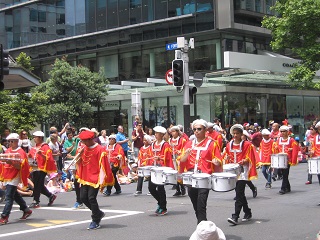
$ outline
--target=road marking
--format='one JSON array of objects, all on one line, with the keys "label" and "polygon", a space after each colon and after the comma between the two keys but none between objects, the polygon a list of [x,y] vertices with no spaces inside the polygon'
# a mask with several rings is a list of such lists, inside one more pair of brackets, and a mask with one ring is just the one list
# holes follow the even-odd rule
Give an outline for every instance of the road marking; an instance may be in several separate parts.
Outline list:
[{"label": "road marking", "polygon": [[[93,220],[88,220],[74,222],[71,222],[63,224],[56,225],[48,226],[40,228],[33,229],[20,231],[1,234],[0,233],[0,238],[16,235],[20,235],[23,234],[36,232],[43,231],[60,228],[66,227],[83,224],[85,223],[89,223]],[[143,213],[145,212],[135,211],[114,210],[112,210],[100,209],[106,213],[119,213],[119,215],[110,216],[108,217],[104,217],[101,221],[106,220],[118,218],[131,216]],[[42,207],[36,210],[56,210],[69,211],[69,210],[74,212],[76,211],[69,208],[53,207]],[[88,209],[78,209],[80,210],[75,210],[78,211],[91,211]]]}]

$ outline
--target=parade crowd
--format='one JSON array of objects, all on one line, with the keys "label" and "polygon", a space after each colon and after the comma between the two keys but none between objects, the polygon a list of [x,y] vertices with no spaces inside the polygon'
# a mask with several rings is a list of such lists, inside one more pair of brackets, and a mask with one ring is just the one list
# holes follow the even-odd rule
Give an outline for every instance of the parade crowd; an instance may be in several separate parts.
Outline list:
[{"label": "parade crowd", "polygon": [[[218,118],[210,122],[199,118],[190,124],[190,132],[184,132],[184,126],[172,123],[168,129],[160,125],[150,129],[142,124],[138,115],[134,121],[131,135],[125,134],[123,126],[119,125],[116,132],[98,131],[94,128],[82,128],[78,130],[68,122],[60,131],[55,127],[50,127],[50,134],[47,138],[41,130],[32,133],[33,144],[30,140],[28,132],[12,133],[6,128],[3,134],[0,149],[0,177],[1,183],[0,200],[4,205],[0,220],[1,225],[7,225],[14,201],[18,204],[23,214],[20,220],[25,220],[32,215],[33,210],[40,207],[40,194],[47,196],[49,207],[62,192],[74,191],[76,200],[73,209],[88,208],[92,211],[92,221],[88,227],[89,230],[100,228],[100,221],[106,214],[100,210],[97,200],[99,192],[106,196],[113,194],[121,195],[121,185],[136,183],[135,197],[141,195],[144,182],[148,185],[149,193],[156,201],[155,214],[163,217],[168,213],[165,187],[164,183],[156,179],[157,172],[173,174],[177,177],[176,182],[170,183],[175,191],[173,196],[178,197],[188,194],[199,226],[190,239],[201,239],[197,234],[209,229],[216,237],[211,239],[225,239],[223,232],[207,219],[207,200],[211,189],[218,191],[228,191],[235,190],[235,198],[234,211],[227,220],[232,225],[238,225],[242,210],[244,214],[241,221],[250,221],[253,214],[245,195],[246,185],[252,190],[253,197],[257,197],[258,191],[251,180],[258,178],[256,169],[260,168],[266,181],[265,188],[271,189],[273,181],[282,181],[280,195],[291,193],[289,177],[290,168],[295,165],[308,159],[320,156],[320,122],[315,121],[307,130],[305,140],[293,135],[292,128],[287,120],[277,123],[269,120],[269,127],[263,128],[256,123],[237,123],[223,129]],[[216,177],[220,179],[226,177],[234,178],[235,186],[225,189],[225,185],[209,186],[204,184],[205,180]],[[27,206],[24,197],[34,198],[32,204]],[[308,174],[306,184],[312,184],[312,174]],[[200,185],[193,185],[194,178]],[[320,185],[320,174],[317,175]]]}]

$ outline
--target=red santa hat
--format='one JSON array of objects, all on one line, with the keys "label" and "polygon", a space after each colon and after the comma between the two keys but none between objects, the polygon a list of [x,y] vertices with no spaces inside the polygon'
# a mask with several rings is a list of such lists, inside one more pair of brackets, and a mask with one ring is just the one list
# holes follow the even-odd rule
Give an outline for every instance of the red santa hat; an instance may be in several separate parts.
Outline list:
[{"label": "red santa hat", "polygon": [[85,130],[83,131],[79,134],[79,138],[82,140],[94,139],[93,138],[95,137],[95,133],[92,131]]}]

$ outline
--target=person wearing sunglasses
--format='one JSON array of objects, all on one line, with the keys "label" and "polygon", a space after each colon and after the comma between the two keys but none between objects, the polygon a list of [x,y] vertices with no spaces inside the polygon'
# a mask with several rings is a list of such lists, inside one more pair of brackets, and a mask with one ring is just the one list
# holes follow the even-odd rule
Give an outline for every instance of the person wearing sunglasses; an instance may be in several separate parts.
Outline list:
[{"label": "person wearing sunglasses", "polygon": [[279,192],[280,196],[286,193],[291,192],[291,188],[289,180],[289,174],[290,166],[295,166],[298,162],[297,160],[299,148],[297,143],[294,138],[289,137],[289,127],[285,125],[282,125],[279,130],[280,130],[280,137],[277,139],[275,149],[275,153],[286,153],[287,155],[288,161],[287,168],[279,169],[277,170],[282,172],[282,177],[283,175],[281,189]]},{"label": "person wearing sunglasses", "polygon": [[22,197],[17,191],[19,183],[22,182],[24,186],[28,186],[29,167],[27,155],[21,147],[19,147],[19,134],[15,133],[10,133],[6,139],[7,139],[9,143],[9,147],[6,152],[9,158],[15,156],[12,154],[17,154],[18,158],[11,160],[7,160],[4,164],[2,176],[4,180],[4,184],[6,188],[5,193],[5,204],[0,220],[0,224],[3,225],[8,223],[9,216],[11,212],[14,200],[20,207],[20,210],[22,210],[23,214],[20,220],[25,220],[32,214],[32,210],[27,206],[25,201]]},{"label": "person wearing sunglasses", "polygon": [[[208,123],[202,119],[197,119],[190,125],[195,135],[195,139],[188,141],[182,149],[181,153],[178,159],[187,171],[191,171],[195,173],[206,173],[211,175],[214,172],[222,172],[222,159],[219,147],[216,141],[206,136],[206,132],[208,127]],[[192,203],[197,219],[198,224],[202,221],[207,221],[207,214],[206,210],[207,206],[207,201],[210,189],[188,187],[188,195]]]}]

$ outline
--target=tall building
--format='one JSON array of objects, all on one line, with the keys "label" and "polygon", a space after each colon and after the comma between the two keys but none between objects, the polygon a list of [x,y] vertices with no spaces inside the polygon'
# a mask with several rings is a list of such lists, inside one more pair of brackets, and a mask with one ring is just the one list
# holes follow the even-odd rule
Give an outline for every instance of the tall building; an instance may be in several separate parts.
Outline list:
[{"label": "tall building", "polygon": [[48,72],[55,59],[67,55],[70,63],[74,65],[81,64],[96,72],[100,67],[104,67],[111,88],[104,104],[96,113],[96,124],[99,129],[110,129],[122,123],[128,131],[132,130],[132,117],[135,113],[131,94],[138,90],[142,99],[140,112],[146,125],[150,127],[159,124],[166,126],[172,122],[183,124],[183,95],[172,86],[166,85],[164,75],[170,68],[176,52],[166,49],[166,44],[177,42],[177,37],[194,38],[195,48],[189,50],[189,72],[192,77],[197,71],[204,74],[204,83],[198,90],[191,108],[191,119],[198,117],[209,120],[219,117],[224,125],[248,122],[268,127],[268,121],[273,120],[280,123],[286,118],[293,127],[294,134],[302,135],[307,127],[319,114],[319,102],[318,91],[299,91],[290,87],[286,82],[285,73],[289,71],[297,60],[271,52],[269,44],[271,39],[270,32],[260,26],[264,15],[274,14],[269,8],[274,5],[275,0],[91,0],[32,0],[28,1],[0,0],[0,40],[10,51],[10,55],[15,57],[22,51],[31,57],[36,74],[43,80],[48,79]]}]

